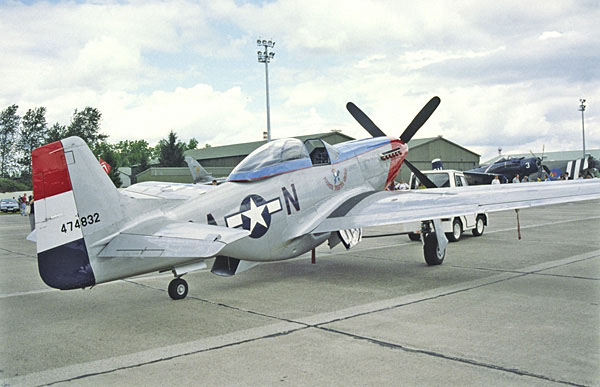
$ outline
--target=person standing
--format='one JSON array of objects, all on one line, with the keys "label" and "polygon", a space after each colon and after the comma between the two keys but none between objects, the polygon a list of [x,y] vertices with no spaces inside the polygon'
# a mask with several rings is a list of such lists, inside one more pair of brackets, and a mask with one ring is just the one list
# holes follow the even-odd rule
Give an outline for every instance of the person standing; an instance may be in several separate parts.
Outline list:
[{"label": "person standing", "polygon": [[27,201],[27,197],[25,192],[21,198],[20,203],[21,216],[25,216],[26,214]]},{"label": "person standing", "polygon": [[408,184],[401,179],[399,184],[398,185],[396,189],[399,190],[409,190],[409,188]]},{"label": "person standing", "polygon": [[34,203],[34,199],[32,195],[30,195],[29,206],[30,204],[30,211],[29,216],[30,228],[32,232],[35,228],[35,222]]},{"label": "person standing", "polygon": [[494,176],[494,178],[491,183],[492,185],[496,185],[501,183],[499,179],[499,176],[495,175],[497,176]]},{"label": "person standing", "polygon": [[520,183],[520,176],[519,174],[515,174],[517,175],[513,178],[512,183]]}]

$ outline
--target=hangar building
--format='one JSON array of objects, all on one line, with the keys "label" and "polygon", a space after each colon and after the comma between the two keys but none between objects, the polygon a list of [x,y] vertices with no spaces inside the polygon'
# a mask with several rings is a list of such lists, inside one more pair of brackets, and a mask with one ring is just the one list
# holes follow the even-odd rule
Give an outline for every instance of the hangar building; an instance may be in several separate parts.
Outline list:
[{"label": "hangar building", "polygon": [[[421,170],[431,170],[431,160],[438,158],[441,160],[445,169],[467,170],[479,166],[480,159],[480,155],[440,136],[437,137],[414,139],[408,142],[409,150],[407,160]],[[407,167],[403,166],[396,180],[403,180],[407,182],[411,173]]]},{"label": "hangar building", "polygon": [[[197,160],[209,173],[215,177],[224,177],[228,176],[235,166],[245,158],[249,154],[256,149],[267,142],[266,140],[220,146],[208,147],[200,149],[189,150],[184,153],[185,156],[190,156]],[[185,183],[192,183],[192,177],[187,167],[152,167],[147,170],[142,172],[137,175],[137,182],[150,181],[159,181]],[[332,131],[328,132],[294,137],[303,141],[312,138],[318,138],[324,140],[331,145],[355,139],[338,131]]]},{"label": "hangar building", "polygon": [[[571,161],[583,158],[583,154],[582,150],[574,150],[572,151],[567,151],[545,152],[543,155],[544,163],[545,164],[549,162]],[[533,155],[530,153],[509,153],[507,154],[502,154],[502,157],[510,157],[514,158],[525,157],[530,157]],[[600,149],[586,149],[586,156],[592,156],[596,159],[600,159]],[[483,163],[485,165],[493,163],[501,156],[497,156]],[[541,157],[542,154],[536,154],[536,156]]]}]

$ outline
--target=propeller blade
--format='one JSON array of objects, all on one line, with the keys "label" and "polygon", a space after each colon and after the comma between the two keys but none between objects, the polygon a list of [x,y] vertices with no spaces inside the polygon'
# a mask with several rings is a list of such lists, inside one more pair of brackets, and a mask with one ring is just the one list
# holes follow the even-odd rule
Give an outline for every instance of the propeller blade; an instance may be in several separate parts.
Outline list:
[{"label": "propeller blade", "polygon": [[544,157],[545,144],[543,144],[542,151],[542,156],[541,157],[543,161]]},{"label": "propeller blade", "polygon": [[349,101],[346,106],[346,107],[349,112],[362,127],[367,130],[368,133],[373,137],[386,137],[385,133],[379,129],[367,115],[360,109],[356,105]]},{"label": "propeller blade", "polygon": [[407,144],[414,135],[429,118],[433,113],[439,105],[441,101],[439,97],[435,96],[426,104],[407,127],[404,131],[400,137],[400,140]]},{"label": "propeller blade", "polygon": [[415,175],[423,185],[427,188],[439,188],[417,168],[411,163],[407,160],[405,158],[404,163]]}]

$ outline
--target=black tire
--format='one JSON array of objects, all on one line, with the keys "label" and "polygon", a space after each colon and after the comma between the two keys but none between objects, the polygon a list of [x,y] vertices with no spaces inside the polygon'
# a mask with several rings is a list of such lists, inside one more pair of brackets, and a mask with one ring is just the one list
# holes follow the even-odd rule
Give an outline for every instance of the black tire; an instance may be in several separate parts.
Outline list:
[{"label": "black tire", "polygon": [[452,228],[453,232],[449,233],[445,233],[447,238],[450,242],[456,242],[461,238],[462,232],[462,223],[459,218],[455,218],[452,224]]},{"label": "black tire", "polygon": [[476,226],[472,231],[473,236],[479,236],[483,235],[485,228],[485,219],[484,215],[478,215],[476,219]]},{"label": "black tire", "polygon": [[186,297],[188,293],[188,285],[186,281],[181,278],[174,278],[169,284],[168,291],[169,295],[173,300],[177,300],[182,299]]},{"label": "black tire", "polygon": [[424,251],[424,255],[426,263],[431,266],[437,265],[441,265],[445,257],[445,249],[443,252],[439,251],[438,246],[438,242],[435,233],[430,233],[425,236]]},{"label": "black tire", "polygon": [[409,233],[408,236],[411,241],[420,241],[420,234],[414,233]]}]

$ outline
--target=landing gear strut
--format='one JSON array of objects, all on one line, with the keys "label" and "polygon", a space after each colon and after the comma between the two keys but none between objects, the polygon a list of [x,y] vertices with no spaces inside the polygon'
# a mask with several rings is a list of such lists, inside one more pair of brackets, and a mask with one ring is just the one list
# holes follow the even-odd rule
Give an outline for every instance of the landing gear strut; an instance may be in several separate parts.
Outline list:
[{"label": "landing gear strut", "polygon": [[171,281],[168,287],[168,291],[169,295],[173,300],[177,300],[182,299],[186,297],[188,293],[188,285],[186,281],[179,277],[177,277]]},{"label": "landing gear strut", "polygon": [[[437,219],[431,222],[423,222],[421,232],[424,237],[423,242],[424,257],[427,264],[431,266],[436,265],[441,265],[445,257],[447,240],[442,230],[441,221]],[[432,222],[435,229],[440,230],[439,234],[432,230]]]}]

